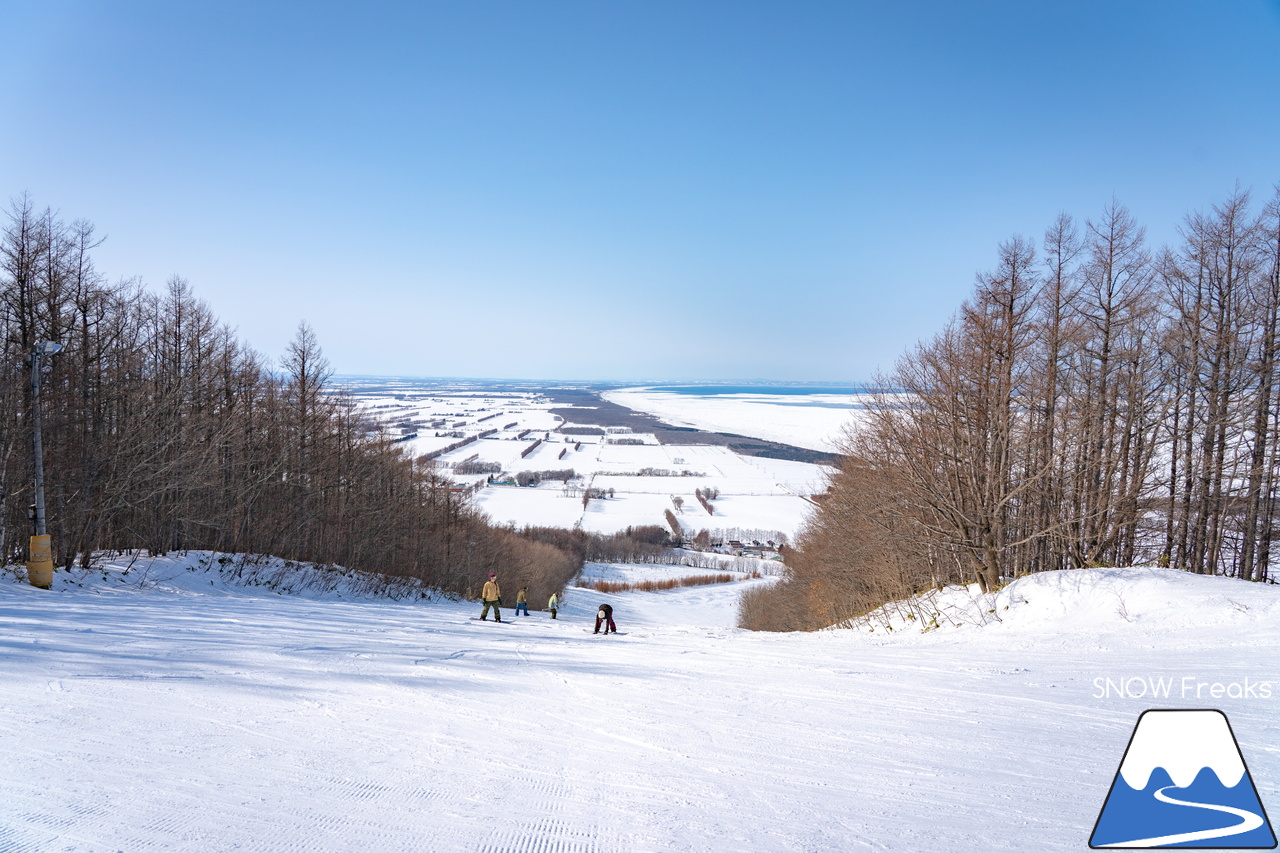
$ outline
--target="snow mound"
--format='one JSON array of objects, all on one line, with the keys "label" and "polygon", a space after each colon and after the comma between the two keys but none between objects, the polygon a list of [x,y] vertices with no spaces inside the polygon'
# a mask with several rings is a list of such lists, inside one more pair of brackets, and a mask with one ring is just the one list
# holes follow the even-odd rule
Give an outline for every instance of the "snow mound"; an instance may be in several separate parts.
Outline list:
[{"label": "snow mound", "polygon": [[[440,593],[413,579],[358,572],[341,567],[286,560],[276,557],[190,550],[155,557],[139,552],[96,554],[90,568],[57,569],[53,575],[52,591],[87,591],[102,594],[148,591],[163,594],[217,596],[235,595],[264,596],[289,595],[315,600],[412,600],[439,597]],[[24,566],[7,566],[0,570],[0,580],[17,583],[34,594],[44,594],[27,585]]]},{"label": "snow mound", "polygon": [[856,621],[857,630],[885,633],[948,631],[978,627],[1035,632],[1069,633],[1135,629],[1165,630],[1213,625],[1236,626],[1272,622],[1280,616],[1280,593],[1274,584],[1252,584],[1235,579],[1191,574],[1181,570],[1147,567],[1066,570],[1039,573],[1019,578],[995,593],[982,594],[977,585],[951,586],[887,604]]}]

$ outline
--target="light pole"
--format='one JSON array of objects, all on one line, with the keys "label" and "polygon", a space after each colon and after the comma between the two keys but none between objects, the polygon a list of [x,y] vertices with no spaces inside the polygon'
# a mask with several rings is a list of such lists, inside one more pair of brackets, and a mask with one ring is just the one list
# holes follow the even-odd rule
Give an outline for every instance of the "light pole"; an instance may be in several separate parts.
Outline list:
[{"label": "light pole", "polygon": [[54,355],[63,348],[61,344],[53,341],[44,341],[32,345],[29,357],[32,369],[31,377],[35,500],[34,509],[35,534],[29,539],[29,560],[27,564],[29,582],[34,586],[45,589],[51,587],[53,567],[50,538],[47,534],[44,495],[43,451],[41,429],[40,383],[44,357]]}]

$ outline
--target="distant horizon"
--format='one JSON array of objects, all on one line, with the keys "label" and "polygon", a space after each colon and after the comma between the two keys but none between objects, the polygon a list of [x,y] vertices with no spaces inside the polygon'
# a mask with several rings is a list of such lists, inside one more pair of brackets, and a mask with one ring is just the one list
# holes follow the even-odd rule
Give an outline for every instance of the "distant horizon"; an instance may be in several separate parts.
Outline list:
[{"label": "distant horizon", "polygon": [[330,375],[334,381],[349,380],[393,380],[441,383],[451,382],[464,383],[523,384],[529,385],[546,384],[611,385],[621,387],[649,387],[662,388],[743,386],[804,388],[808,387],[849,389],[853,391],[869,390],[875,383],[864,381],[769,379],[749,378],[711,379],[701,378],[626,380],[593,378],[527,378],[492,376],[432,376],[428,375],[344,373],[334,372]]}]

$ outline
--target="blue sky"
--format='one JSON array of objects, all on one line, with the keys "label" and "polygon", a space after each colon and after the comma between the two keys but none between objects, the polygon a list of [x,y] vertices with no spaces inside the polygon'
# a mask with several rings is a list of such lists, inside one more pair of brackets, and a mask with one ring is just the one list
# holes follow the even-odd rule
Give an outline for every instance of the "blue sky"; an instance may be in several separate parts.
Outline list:
[{"label": "blue sky", "polygon": [[93,221],[107,238],[96,259],[110,277],[139,276],[156,289],[177,273],[255,348],[277,356],[305,318],[339,373],[528,378],[861,380],[942,325],[1012,233],[1039,237],[1058,212],[1094,217],[1113,196],[1131,208],[1157,245],[1175,240],[1182,217],[1220,201],[1239,183],[1266,198],[1280,179],[1280,2],[865,3],[695,2],[202,3],[0,2],[0,193]]}]

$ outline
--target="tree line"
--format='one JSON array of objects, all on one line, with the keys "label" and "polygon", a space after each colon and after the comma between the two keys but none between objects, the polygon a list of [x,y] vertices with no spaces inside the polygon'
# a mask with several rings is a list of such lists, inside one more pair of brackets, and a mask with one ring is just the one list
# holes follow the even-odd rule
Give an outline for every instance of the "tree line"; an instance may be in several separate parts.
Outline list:
[{"label": "tree line", "polygon": [[490,570],[544,598],[579,571],[581,556],[488,523],[426,460],[414,459],[380,426],[329,386],[330,370],[314,332],[303,322],[278,365],[241,341],[178,276],[157,294],[133,279],[111,281],[94,264],[93,251],[100,243],[91,222],[68,222],[24,196],[12,203],[0,237],[0,554],[7,564],[24,560],[33,490],[31,369],[25,359],[39,341],[59,341],[65,351],[45,360],[41,389],[48,524],[57,564],[89,566],[95,552],[142,548],[158,554],[187,548],[263,554],[416,578],[448,592],[475,594]]},{"label": "tree line", "polygon": [[979,275],[971,295],[939,334],[914,346],[877,380],[844,438],[842,468],[787,559],[791,581],[744,609],[744,625],[766,629],[814,628],[847,620],[891,599],[942,583],[976,582],[987,592],[1014,576],[1037,571],[1147,563],[1256,581],[1270,580],[1280,474],[1280,393],[1276,383],[1280,322],[1280,192],[1258,207],[1239,189],[1212,210],[1186,217],[1177,245],[1152,249],[1133,215],[1116,201],[1082,224],[1062,214],[1037,242],[1018,235],[1000,244],[994,268]]}]

